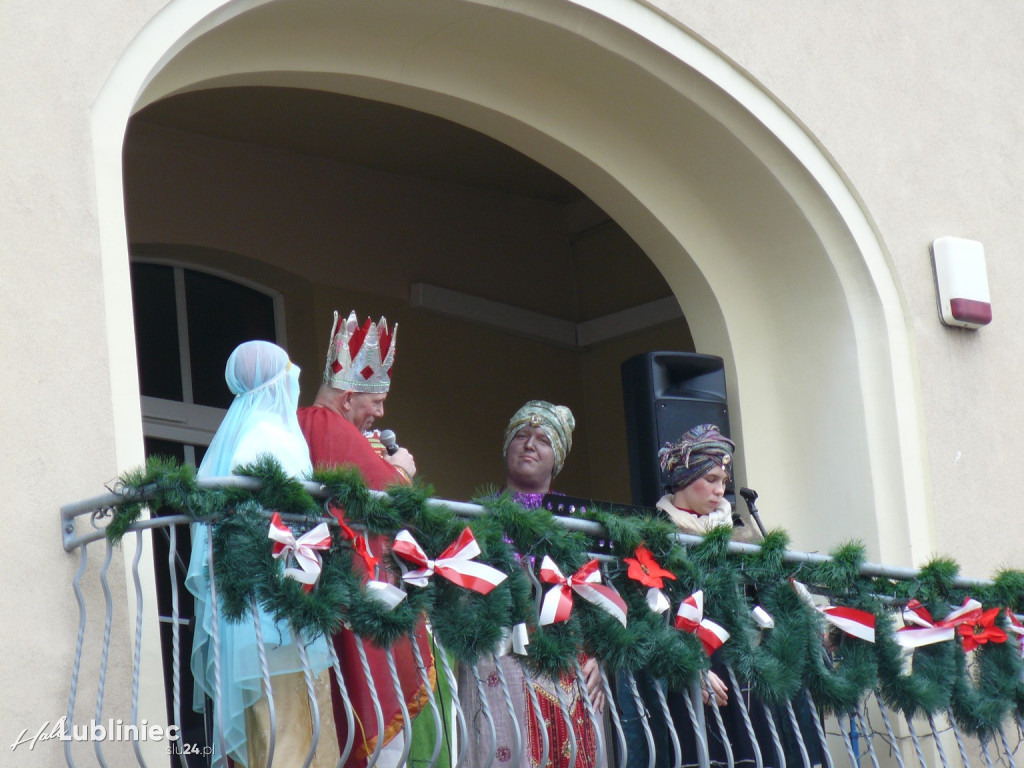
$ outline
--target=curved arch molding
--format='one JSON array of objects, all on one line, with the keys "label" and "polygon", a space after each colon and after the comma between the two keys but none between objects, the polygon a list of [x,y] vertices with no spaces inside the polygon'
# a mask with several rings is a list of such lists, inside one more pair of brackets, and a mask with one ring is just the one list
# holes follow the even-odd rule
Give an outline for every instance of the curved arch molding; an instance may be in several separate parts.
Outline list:
[{"label": "curved arch molding", "polygon": [[[742,446],[740,482],[758,490],[766,524],[786,527],[799,548],[826,550],[842,539],[862,538],[872,558],[900,565],[921,561],[932,551],[932,529],[911,342],[898,285],[869,218],[825,152],[794,118],[746,74],[677,23],[636,0],[388,0],[278,0],[270,2],[174,0],[150,21],[125,53],[97,100],[93,119],[111,350],[132,350],[130,312],[117,297],[127,295],[127,258],[119,151],[130,114],[155,100],[189,90],[232,85],[277,85],[324,89],[393,103],[457,121],[513,146],[572,181],[624,227],[665,275],[685,313],[698,349],[727,359],[733,423]],[[135,414],[118,416],[119,449],[134,450]],[[115,382],[115,396],[134,382],[134,360],[115,361]]]}]

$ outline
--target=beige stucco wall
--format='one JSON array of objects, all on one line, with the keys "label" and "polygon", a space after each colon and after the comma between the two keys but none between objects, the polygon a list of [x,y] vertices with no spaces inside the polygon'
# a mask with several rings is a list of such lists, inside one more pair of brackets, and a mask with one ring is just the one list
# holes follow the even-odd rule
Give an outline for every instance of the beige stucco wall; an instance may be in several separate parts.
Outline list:
[{"label": "beige stucco wall", "polygon": [[[2,475],[10,547],[0,566],[4,620],[0,625],[0,737],[6,766],[50,766],[63,763],[63,744],[51,742],[9,748],[25,728],[31,738],[46,721],[52,725],[65,713],[78,627],[78,611],[70,585],[79,561],[61,550],[58,511],[61,503],[98,494],[118,473],[111,416],[113,407],[97,217],[90,115],[101,86],[132,37],[160,6],[159,2],[98,2],[85,11],[79,3],[55,1],[41,3],[14,1],[0,5],[0,91],[4,103],[0,147],[4,180],[0,192],[0,350],[9,370],[0,420],[6,439]],[[128,711],[131,671],[123,566],[116,556],[110,570],[115,603],[106,711]],[[103,631],[102,600],[95,576],[104,554],[94,547],[85,586],[92,619],[84,640],[89,659],[80,689],[78,716],[95,708],[97,670]],[[124,744],[106,748],[112,764],[127,765]],[[89,744],[75,746],[75,756],[93,755]]]},{"label": "beige stucco wall", "polygon": [[[955,557],[971,575],[985,575],[998,565],[1024,566],[1013,521],[1021,488],[1019,435],[1024,427],[1024,411],[1019,406],[1019,385],[1024,357],[1023,310],[1018,305],[1024,267],[1016,255],[1024,228],[1022,221],[1024,150],[1019,139],[1024,113],[1020,98],[1019,33],[1024,23],[1024,7],[1014,4],[864,2],[826,5],[812,1],[757,4],[753,2],[653,2],[723,51],[787,108],[823,146],[862,201],[897,274],[916,353],[927,459],[934,512],[935,550]],[[985,246],[994,317],[992,325],[975,333],[939,324],[929,245],[945,234],[975,239]]]},{"label": "beige stucco wall", "polygon": [[[971,575],[986,575],[998,564],[1023,566],[1013,522],[1021,487],[1019,439],[1024,418],[1015,405],[1024,319],[1015,304],[1023,268],[1014,253],[1021,234],[1022,109],[1018,95],[1024,79],[1015,57],[1024,10],[1011,4],[862,2],[826,5],[808,0],[755,5],[741,0],[690,1],[658,5],[741,67],[804,126],[850,184],[888,257],[905,313],[918,399],[902,397],[897,406],[919,413],[930,504],[922,519],[934,530],[934,549],[955,555]],[[104,251],[98,220],[110,212],[98,208],[91,117],[103,84],[134,38],[165,4],[98,0],[85,13],[77,2],[10,0],[0,5],[0,94],[5,104],[0,146],[5,182],[0,188],[0,322],[8,377],[1,422],[9,441],[1,471],[13,545],[0,568],[5,587],[5,620],[0,628],[0,739],[5,749],[23,729],[33,730],[63,714],[77,627],[77,612],[69,586],[77,563],[60,549],[56,510],[64,502],[93,494],[142,454],[131,387],[130,329],[112,327],[109,318],[125,318],[125,308],[104,303]],[[986,247],[995,318],[992,326],[974,334],[938,324],[928,251],[931,240],[946,234],[980,239]],[[124,703],[128,641],[126,613],[116,599],[114,681],[107,686]],[[57,744],[17,749],[14,765],[52,765],[60,761]],[[834,449],[816,432],[807,436],[815,451]],[[91,624],[86,643],[94,655],[100,629]],[[798,463],[788,484],[806,482]],[[808,284],[791,297],[798,302],[814,291]],[[174,3],[169,10],[186,14],[189,3]],[[88,586],[94,612],[98,589]],[[844,502],[856,506],[855,487]],[[95,690],[81,694],[91,707]]]}]

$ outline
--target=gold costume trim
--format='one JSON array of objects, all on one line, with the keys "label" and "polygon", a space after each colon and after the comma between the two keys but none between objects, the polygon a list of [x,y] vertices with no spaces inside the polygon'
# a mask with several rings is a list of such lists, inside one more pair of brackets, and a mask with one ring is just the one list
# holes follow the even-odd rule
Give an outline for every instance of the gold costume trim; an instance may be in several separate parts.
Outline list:
[{"label": "gold costume trim", "polygon": [[[425,684],[421,684],[412,700],[407,703],[410,719],[414,719],[425,709],[429,702],[429,698]],[[361,722],[356,718],[360,728],[363,732],[363,745],[354,747],[353,754],[360,759],[367,759],[376,748],[378,737],[367,740]],[[384,728],[384,745],[392,740],[403,728],[403,717],[400,710]],[[431,692],[437,692],[436,668],[432,658],[427,674]]]}]

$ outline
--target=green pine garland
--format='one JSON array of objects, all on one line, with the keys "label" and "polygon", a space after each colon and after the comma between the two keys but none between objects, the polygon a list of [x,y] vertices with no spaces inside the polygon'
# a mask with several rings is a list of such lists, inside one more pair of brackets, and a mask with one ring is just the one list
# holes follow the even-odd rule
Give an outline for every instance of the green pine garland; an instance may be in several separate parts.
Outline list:
[{"label": "green pine garland", "polygon": [[[562,527],[546,509],[524,510],[507,496],[488,493],[478,500],[488,513],[468,523],[482,551],[478,559],[509,575],[487,596],[463,589],[436,575],[425,589],[406,585],[407,597],[393,611],[367,593],[355,566],[353,549],[329,510],[372,534],[390,537],[407,528],[432,559],[454,542],[467,523],[442,505],[428,504],[433,489],[422,485],[394,486],[385,497],[370,493],[356,469],[317,470],[312,479],[326,487],[329,505],[316,501],[271,458],[262,458],[236,472],[260,480],[260,490],[198,488],[194,468],[158,457],[120,479],[117,490],[124,500],[114,508],[106,536],[117,543],[146,507],[168,510],[211,525],[218,593],[227,619],[242,620],[254,600],[271,616],[310,636],[330,635],[344,625],[377,646],[387,647],[413,632],[426,613],[439,641],[458,658],[472,662],[491,652],[506,629],[523,622],[531,633],[527,662],[535,671],[554,676],[571,668],[581,648],[598,657],[609,671],[650,674],[674,688],[688,687],[710,664],[697,638],[674,628],[671,615],[655,615],[646,604],[646,588],[629,578],[622,557],[632,557],[640,544],[651,550],[658,563],[677,577],[663,588],[673,607],[698,589],[704,590],[706,615],[731,633],[721,653],[740,678],[767,704],[781,704],[809,690],[818,708],[845,715],[876,688],[887,705],[909,717],[951,711],[962,730],[987,738],[1010,713],[1024,715],[1024,685],[1017,641],[985,644],[968,657],[958,640],[916,648],[906,671],[906,654],[896,642],[893,609],[915,596],[940,618],[969,595],[953,586],[959,566],[942,557],[925,566],[917,579],[901,582],[861,576],[864,548],[856,543],[839,546],[828,563],[794,566],[783,561],[789,537],[773,530],[755,554],[729,554],[730,529],[715,529],[694,546],[678,545],[673,524],[658,517],[623,517],[597,508],[585,514],[605,528],[616,558],[601,565],[607,581],[616,587],[629,609],[627,626],[577,596],[570,620],[543,627],[537,626],[537,598],[524,566],[549,555],[568,576],[589,561],[590,539]],[[285,577],[266,534],[271,511],[280,511],[297,536],[326,521],[333,535],[316,588],[307,594],[298,582]],[[820,614],[803,603],[789,582],[792,576],[836,603],[868,611],[876,617],[874,644],[826,629]],[[972,590],[970,596],[990,607],[1024,610],[1024,572],[1004,570],[989,587]],[[749,613],[759,603],[776,621],[773,630],[759,631]],[[407,566],[390,555],[383,560],[394,573]]]},{"label": "green pine garland", "polygon": [[[815,638],[811,638],[808,649],[810,691],[815,701],[829,713],[846,714],[854,710],[864,691],[873,689],[877,683],[877,668],[876,645],[841,633],[829,632],[834,649],[830,654],[824,654]],[[815,582],[837,602],[849,607],[867,611],[875,616],[877,633],[878,624],[888,621],[888,615],[882,612],[880,604],[869,588],[869,583],[861,579],[859,573],[864,560],[864,547],[856,542],[838,547],[829,563],[820,564],[813,569]]]},{"label": "green pine garland", "polygon": [[[911,674],[904,673],[904,657],[894,638],[895,627],[887,616],[885,622],[876,628],[876,640],[879,650],[879,690],[887,705],[909,717],[943,711],[948,708],[956,669],[956,656],[963,654],[956,643],[938,643],[915,649],[910,656]],[[945,558],[938,558],[925,566],[916,581],[893,586],[901,597],[917,597],[934,616],[945,615],[952,600],[952,582],[958,571],[956,564]],[[884,583],[876,581],[876,586],[885,587]],[[948,607],[942,611],[943,602]]]}]

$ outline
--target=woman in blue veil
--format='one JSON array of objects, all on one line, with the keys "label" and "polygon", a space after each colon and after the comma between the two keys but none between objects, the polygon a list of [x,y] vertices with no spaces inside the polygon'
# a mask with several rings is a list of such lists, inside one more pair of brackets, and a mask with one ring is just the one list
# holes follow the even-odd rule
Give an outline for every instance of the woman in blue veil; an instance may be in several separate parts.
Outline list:
[{"label": "woman in blue veil", "polygon": [[[265,341],[249,341],[236,348],[227,361],[225,379],[235,397],[198,470],[198,478],[231,476],[233,469],[266,454],[273,456],[291,477],[308,478],[312,470],[307,447],[296,418],[299,390],[299,369],[279,346]],[[254,622],[229,623],[218,613],[220,684],[220,713],[213,712],[214,729],[222,727],[224,750],[237,765],[256,766],[265,762],[270,728]],[[303,765],[310,746],[313,723],[297,641],[287,626],[278,624],[260,609],[258,616],[266,660],[270,671],[276,719],[275,765]],[[206,697],[217,702],[214,662],[213,609],[208,566],[209,525],[198,523],[192,526],[193,547],[185,585],[195,597],[195,627],[191,665],[196,684],[193,704],[196,711],[204,711]],[[330,667],[326,640],[321,637],[312,642],[302,641],[307,652],[322,724],[313,766],[335,765],[338,759],[328,674],[321,674]],[[220,751],[221,740],[214,734],[214,765],[226,765],[225,754]]]}]

